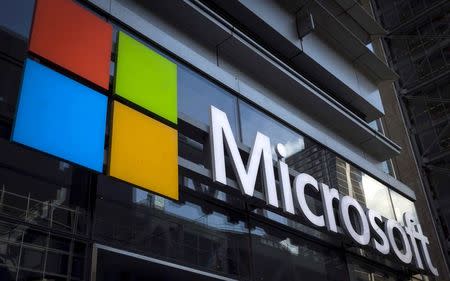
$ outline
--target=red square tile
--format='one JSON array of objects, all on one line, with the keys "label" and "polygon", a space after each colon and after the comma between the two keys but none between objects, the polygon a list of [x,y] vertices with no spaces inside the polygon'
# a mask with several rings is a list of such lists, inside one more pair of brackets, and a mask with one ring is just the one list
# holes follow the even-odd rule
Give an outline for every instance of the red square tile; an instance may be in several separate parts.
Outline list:
[{"label": "red square tile", "polygon": [[112,45],[112,26],[100,18],[71,0],[38,0],[37,2],[30,43],[30,51],[108,90],[110,67],[110,60]]}]

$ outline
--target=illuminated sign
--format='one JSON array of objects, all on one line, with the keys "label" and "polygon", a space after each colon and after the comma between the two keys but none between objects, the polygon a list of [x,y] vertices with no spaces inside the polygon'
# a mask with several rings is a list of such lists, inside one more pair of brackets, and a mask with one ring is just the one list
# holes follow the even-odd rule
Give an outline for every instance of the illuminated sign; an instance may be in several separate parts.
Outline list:
[{"label": "illuminated sign", "polygon": [[178,199],[178,148],[177,139],[178,135],[177,130],[116,101],[113,102],[113,110],[109,175],[173,199]]},{"label": "illuminated sign", "polygon": [[[303,216],[313,225],[319,228],[324,228],[333,233],[339,233],[333,206],[334,201],[339,204],[339,220],[345,233],[354,241],[361,246],[371,245],[377,252],[386,255],[393,251],[396,257],[405,264],[411,264],[413,260],[418,268],[424,269],[424,261],[429,271],[438,277],[438,271],[433,265],[428,250],[429,240],[424,234],[415,216],[407,211],[404,215],[405,228],[395,220],[383,218],[377,211],[369,209],[365,210],[355,199],[349,196],[341,196],[337,189],[328,187],[325,183],[319,183],[315,178],[308,174],[302,173],[296,176],[291,187],[288,168],[284,160],[286,156],[282,143],[277,145],[278,158],[276,164],[280,181],[281,196],[281,206],[279,206],[278,192],[276,187],[270,139],[258,131],[246,165],[245,166],[241,157],[226,114],[212,105],[210,112],[210,140],[212,160],[212,173],[213,181],[225,185],[227,184],[225,160],[225,148],[229,156],[237,181],[242,193],[247,196],[253,197],[258,172],[261,166],[266,204],[276,208],[282,208],[284,212]],[[305,194],[307,188],[320,194],[323,207],[322,213],[315,213],[308,205]],[[398,237],[402,245],[398,245],[396,239]]]},{"label": "illuminated sign", "polygon": [[100,172],[103,172],[104,149],[107,109],[107,97],[51,69],[31,60],[27,60],[24,73],[12,135],[12,140],[19,143]]},{"label": "illuminated sign", "polygon": [[137,109],[129,107],[117,101],[113,101],[112,115],[111,146],[109,168],[109,175],[119,179],[173,199],[178,199],[178,155],[177,130],[142,113],[137,110],[148,112],[161,118],[173,125],[177,123],[177,65],[123,32],[119,32],[118,41],[118,55],[117,59],[114,91],[115,95]]},{"label": "illuminated sign", "polygon": [[[97,85],[104,90],[109,89],[111,69],[111,55],[113,43],[113,28],[108,22],[71,0],[52,1],[48,0],[37,1],[34,17],[29,49],[31,53],[46,65],[57,66],[57,71],[29,59],[27,61],[15,121],[12,137],[14,141],[98,172],[103,172],[107,116],[111,117],[110,150],[108,155],[107,170],[108,175],[172,199],[178,199],[178,150],[176,125],[177,121],[177,65],[130,36],[120,31],[118,33],[113,95],[112,101],[108,103],[108,96],[93,90],[89,86]],[[107,114],[108,104],[112,104],[111,114]]]},{"label": "illuminated sign", "polygon": [[79,76],[105,89],[109,89],[110,67],[110,61],[112,46],[112,38],[113,30],[111,25],[104,20],[87,10],[74,1],[68,0],[61,0],[57,1],[47,0],[36,1],[36,5],[29,47],[30,51]]}]

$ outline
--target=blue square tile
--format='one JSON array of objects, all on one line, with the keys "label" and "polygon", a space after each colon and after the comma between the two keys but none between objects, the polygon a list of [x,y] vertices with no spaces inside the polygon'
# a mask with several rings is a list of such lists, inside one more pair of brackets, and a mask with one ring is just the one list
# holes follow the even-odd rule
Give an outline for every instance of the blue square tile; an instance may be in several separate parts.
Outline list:
[{"label": "blue square tile", "polygon": [[19,143],[100,172],[103,170],[104,148],[107,108],[107,97],[32,60],[27,60],[19,99],[15,122],[12,135],[12,140]]}]

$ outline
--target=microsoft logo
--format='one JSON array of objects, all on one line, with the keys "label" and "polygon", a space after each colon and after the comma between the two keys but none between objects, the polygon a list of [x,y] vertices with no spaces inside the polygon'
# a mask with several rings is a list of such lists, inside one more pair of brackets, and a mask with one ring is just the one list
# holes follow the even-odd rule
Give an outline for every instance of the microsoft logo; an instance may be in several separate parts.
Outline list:
[{"label": "microsoft logo", "polygon": [[[177,131],[172,128],[114,100],[113,109],[109,174],[112,176],[151,190],[172,198],[178,199]],[[118,44],[118,53],[115,86],[115,94],[175,124],[177,123],[177,70],[176,65],[125,34],[120,32]]]},{"label": "microsoft logo", "polygon": [[[118,35],[116,72],[111,96],[107,92],[109,88],[110,66],[113,36],[112,26],[100,18],[70,0],[53,1],[41,0],[37,2],[29,48],[31,52],[52,68],[30,59],[26,62],[12,135],[12,140],[16,142],[58,157],[101,173],[104,169],[105,155],[109,156],[107,166],[107,173],[111,176],[171,198],[178,199],[177,130],[177,65],[120,31]],[[105,154],[105,138],[109,123],[110,151]],[[141,112],[147,113],[165,121],[163,123]],[[85,83],[76,82],[70,77],[75,77]],[[63,69],[57,72],[51,68]]]}]

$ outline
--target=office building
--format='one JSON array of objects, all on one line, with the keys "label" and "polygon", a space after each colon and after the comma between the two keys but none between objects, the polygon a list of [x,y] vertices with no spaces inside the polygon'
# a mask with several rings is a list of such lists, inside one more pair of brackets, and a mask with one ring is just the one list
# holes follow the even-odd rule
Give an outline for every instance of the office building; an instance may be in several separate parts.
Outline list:
[{"label": "office building", "polygon": [[131,0],[19,0],[0,3],[0,280],[335,280],[450,280],[436,230],[428,223],[431,213],[421,207],[425,195],[399,180],[392,160],[402,155],[402,148],[386,135],[380,119],[390,112],[379,86],[396,81],[398,76],[380,55],[372,36],[386,33],[363,2],[349,0],[322,1],[182,0],[158,1]]}]

